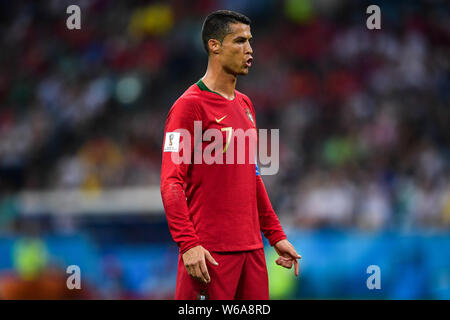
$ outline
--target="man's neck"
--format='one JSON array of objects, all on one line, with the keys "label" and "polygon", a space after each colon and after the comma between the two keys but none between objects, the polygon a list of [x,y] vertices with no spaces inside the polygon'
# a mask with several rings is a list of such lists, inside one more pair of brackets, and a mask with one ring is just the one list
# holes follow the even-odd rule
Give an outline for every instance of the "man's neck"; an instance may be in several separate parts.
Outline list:
[{"label": "man's neck", "polygon": [[215,70],[208,64],[208,68],[203,78],[201,79],[208,88],[209,89],[218,93],[224,97],[229,100],[233,100],[235,96],[235,90],[237,78],[235,75],[232,75],[221,70]]}]

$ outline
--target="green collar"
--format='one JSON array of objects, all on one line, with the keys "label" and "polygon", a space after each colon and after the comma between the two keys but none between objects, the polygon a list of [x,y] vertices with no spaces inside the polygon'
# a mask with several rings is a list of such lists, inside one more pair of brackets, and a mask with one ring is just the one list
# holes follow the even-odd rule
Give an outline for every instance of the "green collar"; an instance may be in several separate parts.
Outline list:
[{"label": "green collar", "polygon": [[219,93],[211,90],[207,87],[201,79],[196,83],[197,85],[200,89],[200,90],[204,91],[208,91],[216,94],[227,100],[229,100],[223,96]]}]

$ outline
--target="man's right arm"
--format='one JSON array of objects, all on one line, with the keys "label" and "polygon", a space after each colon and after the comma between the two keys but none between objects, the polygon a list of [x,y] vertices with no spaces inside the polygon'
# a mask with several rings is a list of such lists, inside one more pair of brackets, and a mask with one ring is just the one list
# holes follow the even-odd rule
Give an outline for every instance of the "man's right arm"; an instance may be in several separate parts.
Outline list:
[{"label": "man's right arm", "polygon": [[193,225],[189,217],[189,211],[184,190],[184,184],[190,163],[175,163],[172,159],[173,153],[177,153],[178,157],[182,158],[184,150],[184,146],[188,147],[187,141],[183,141],[185,137],[175,133],[179,129],[183,129],[190,133],[190,153],[192,156],[194,139],[194,121],[200,120],[196,107],[192,100],[182,99],[178,99],[171,109],[167,117],[165,126],[162,158],[161,177],[161,194],[170,232],[174,240],[177,244],[182,254],[191,248],[200,245],[200,242]]},{"label": "man's right arm", "polygon": [[[171,159],[174,154],[181,160],[184,154],[189,149],[191,163],[195,144],[194,137],[194,121],[201,121],[195,105],[193,101],[178,99],[170,111],[166,121],[163,145],[163,156],[161,172],[161,194],[170,232],[174,240],[178,245],[187,271],[190,276],[205,283],[211,282],[206,263],[207,260],[214,265],[219,265],[207,250],[201,246],[200,241],[191,222],[185,193],[184,192],[184,185],[187,173],[191,164],[188,163],[176,163]],[[189,137],[185,137],[176,131],[182,129],[189,133]],[[189,143],[183,139],[190,139]]]}]

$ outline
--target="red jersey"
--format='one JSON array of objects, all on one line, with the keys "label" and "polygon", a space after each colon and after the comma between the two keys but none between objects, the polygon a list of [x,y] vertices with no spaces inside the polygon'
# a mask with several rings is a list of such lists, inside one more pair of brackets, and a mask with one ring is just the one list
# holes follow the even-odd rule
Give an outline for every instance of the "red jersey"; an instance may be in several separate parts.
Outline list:
[{"label": "red jersey", "polygon": [[[238,150],[227,147],[237,145],[235,134],[236,129],[247,130],[256,130],[254,109],[250,99],[235,89],[235,99],[229,100],[217,93],[210,91],[201,80],[188,88],[172,107],[166,119],[161,172],[161,193],[170,232],[182,253],[195,246],[201,245],[210,251],[223,252],[255,250],[263,247],[261,230],[272,245],[286,237],[270,202],[254,161],[248,161],[254,154],[246,154],[244,163],[236,161]],[[195,149],[201,154],[211,149],[215,139],[211,138],[208,142],[203,135],[209,129],[215,129],[223,135],[223,148],[213,150],[212,154],[219,153],[224,162],[208,164],[203,160],[199,163],[194,158]],[[190,163],[173,161],[173,152],[181,157],[189,153]],[[234,151],[234,163],[226,163],[227,154]],[[180,128],[190,133],[190,141],[183,135],[176,133]],[[258,139],[255,135],[246,139],[245,149],[250,148],[251,139]],[[198,121],[196,130],[193,122]],[[195,133],[199,139],[194,140]],[[200,123],[201,131],[197,130]]]}]

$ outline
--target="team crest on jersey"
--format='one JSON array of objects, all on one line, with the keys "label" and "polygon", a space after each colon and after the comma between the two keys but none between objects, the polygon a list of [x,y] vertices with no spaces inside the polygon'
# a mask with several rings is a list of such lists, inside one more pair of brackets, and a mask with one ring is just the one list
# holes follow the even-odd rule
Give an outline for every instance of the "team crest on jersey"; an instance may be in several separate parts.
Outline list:
[{"label": "team crest on jersey", "polygon": [[253,113],[251,113],[249,108],[246,108],[245,111],[250,121],[252,122],[255,127],[256,127],[252,114]]}]

